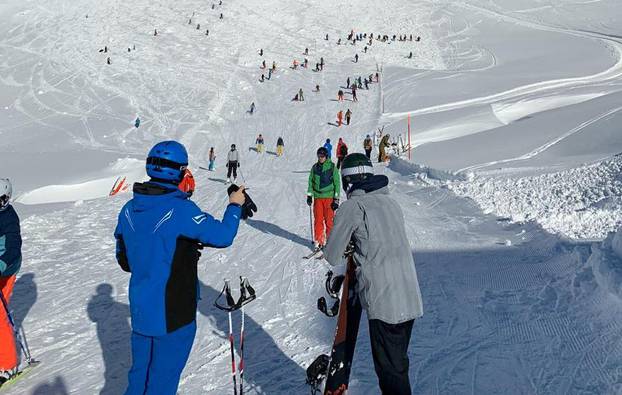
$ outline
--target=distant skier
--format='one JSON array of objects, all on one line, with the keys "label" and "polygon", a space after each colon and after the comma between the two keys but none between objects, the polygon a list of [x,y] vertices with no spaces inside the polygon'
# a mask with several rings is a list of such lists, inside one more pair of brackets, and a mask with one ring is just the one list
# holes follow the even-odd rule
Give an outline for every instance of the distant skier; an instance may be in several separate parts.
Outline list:
[{"label": "distant skier", "polygon": [[338,101],[342,102],[343,100],[344,102],[344,94],[343,90],[339,90],[338,93]]},{"label": "distant skier", "polygon": [[218,18],[222,20],[224,17],[223,18],[223,13],[220,13],[220,18]]},{"label": "distant skier", "polygon": [[413,52],[411,51],[408,56],[409,59],[412,59],[413,57]]},{"label": "distant skier", "polygon": [[370,89],[369,88],[369,82],[367,78],[365,78],[364,81],[364,85],[366,90]]},{"label": "distant skier", "polygon": [[259,51],[259,55],[262,56],[263,56],[263,49],[260,49]]},{"label": "distant skier", "polygon": [[354,62],[357,63],[358,63],[359,57],[358,53],[357,55],[356,53],[354,57]]},{"label": "distant skier", "polygon": [[109,57],[107,57],[107,61],[106,61],[108,65],[111,65],[111,58]]},{"label": "distant skier", "polygon": [[266,63],[265,60],[262,60],[262,64],[260,68],[263,69],[267,68],[266,67]]},{"label": "distant skier", "polygon": [[317,93],[319,93],[320,92],[320,88],[319,84],[316,84],[315,91]]},{"label": "distant skier", "polygon": [[272,71],[275,72],[276,70],[276,63],[274,60],[272,66]]},{"label": "distant skier", "polygon": [[341,164],[344,158],[347,156],[348,152],[348,148],[346,144],[343,140],[342,138],[339,138],[336,150],[337,162],[337,167],[341,169]]},{"label": "distant skier", "polygon": [[342,125],[343,121],[343,112],[341,109],[337,114],[337,126],[340,127]]},{"label": "distant skier", "polygon": [[378,162],[385,162],[388,158],[386,151],[390,146],[389,140],[390,136],[389,134],[385,134],[382,138],[378,146],[379,151]]},{"label": "distant skier", "polygon": [[262,82],[266,81],[265,80],[265,78],[264,74],[261,74],[259,81]]},{"label": "distant skier", "polygon": [[284,147],[284,142],[282,137],[278,137],[277,141],[277,145],[276,149],[277,151],[277,156],[279,156],[279,157],[283,155]]},{"label": "distant skier", "polygon": [[299,99],[300,101],[304,101],[303,91],[301,87],[299,90]]},{"label": "distant skier", "polygon": [[354,102],[358,102],[357,91],[356,85],[353,84],[352,95],[352,101]]},{"label": "distant skier", "polygon": [[[232,144],[227,156],[227,162],[226,166],[228,170],[227,173],[227,179],[229,183],[235,183],[237,178],[237,169],[240,167],[238,151],[236,149],[236,145]],[[233,179],[231,178],[233,175]]]},{"label": "distant skier", "polygon": [[332,147],[331,140],[328,138],[327,138],[323,146],[327,151],[328,158],[331,159],[332,157]]},{"label": "distant skier", "polygon": [[7,179],[0,179],[0,239],[2,248],[0,248],[0,295],[3,299],[0,303],[0,386],[18,373],[18,358],[16,344],[15,333],[8,317],[8,310],[12,297],[13,288],[16,280],[16,275],[20,268],[22,259],[22,247],[21,230],[19,217],[10,202],[12,195],[12,183]]},{"label": "distant skier", "polygon": [[350,125],[350,124],[352,113],[350,109],[347,109],[346,114],[345,112],[346,125]]},{"label": "distant skier", "polygon": [[190,169],[186,168],[183,173],[183,176],[181,181],[179,184],[178,188],[183,192],[187,193],[189,197],[194,193],[195,189],[195,181]]},{"label": "distant skier", "polygon": [[176,394],[180,377],[189,356],[196,333],[196,313],[199,287],[197,272],[200,245],[221,248],[230,246],[235,238],[244,208],[245,199],[243,187],[229,196],[229,202],[221,222],[203,211],[177,188],[188,162],[188,155],[183,145],[174,141],[166,141],[156,144],[148,154],[146,169],[151,181],[134,184],[134,196],[120,211],[115,232],[117,261],[122,270],[131,273],[129,284],[129,295],[132,329],[131,341],[132,365],[128,375],[128,385],[125,395],[146,394]]},{"label": "distant skier", "polygon": [[197,24],[196,30],[200,30],[200,24]]},{"label": "distant skier", "polygon": [[349,87],[351,86],[350,82],[350,80],[351,82],[350,77],[348,77],[346,83],[346,87],[350,88]]},{"label": "distant skier", "polygon": [[158,34],[157,29],[154,29],[154,36],[157,36]]},{"label": "distant skier", "polygon": [[308,55],[309,53],[309,52],[308,48],[305,48],[304,55]]},{"label": "distant skier", "polygon": [[325,36],[325,40],[328,41],[329,39],[329,37],[327,33]]},{"label": "distant skier", "polygon": [[134,124],[135,128],[138,128],[140,125],[141,121],[139,117],[137,117]]},{"label": "distant skier", "polygon": [[251,115],[254,114],[255,108],[255,104],[253,101],[250,106],[249,112]]},{"label": "distant skier", "polygon": [[208,170],[210,171],[214,171],[215,169],[215,165],[216,155],[214,149],[214,147],[211,147],[209,153],[208,157],[209,163]]},{"label": "distant skier", "polygon": [[312,167],[309,175],[307,195],[307,205],[313,206],[314,226],[314,246],[315,250],[320,251],[324,246],[333,226],[334,211],[338,208],[340,193],[340,178],[338,169],[328,156],[327,148],[321,147],[317,150],[317,161]]},{"label": "distant skier", "polygon": [[389,197],[388,178],[384,175],[374,175],[371,161],[364,154],[354,153],[344,159],[341,171],[342,182],[345,186],[347,198],[335,216],[333,229],[324,250],[324,257],[333,267],[343,262],[344,251],[351,245],[358,283],[357,289],[358,297],[367,314],[373,361],[382,394],[401,395],[410,395],[412,390],[409,379],[409,359],[408,352],[414,320],[423,315],[423,305],[412,250],[406,233],[404,215],[398,203]]},{"label": "distant skier", "polygon": [[268,75],[267,79],[270,80],[272,76],[272,69],[268,69]]},{"label": "distant skier", "polygon": [[371,154],[373,147],[373,141],[369,134],[368,133],[363,143],[363,146],[365,151],[365,155],[366,155],[368,159],[371,159]]},{"label": "distant skier", "polygon": [[262,153],[264,148],[264,139],[262,135],[260,133],[256,139],[256,150],[258,153]]},{"label": "distant skier", "polygon": [[369,46],[365,46],[364,49],[364,53],[367,53],[368,47]]}]

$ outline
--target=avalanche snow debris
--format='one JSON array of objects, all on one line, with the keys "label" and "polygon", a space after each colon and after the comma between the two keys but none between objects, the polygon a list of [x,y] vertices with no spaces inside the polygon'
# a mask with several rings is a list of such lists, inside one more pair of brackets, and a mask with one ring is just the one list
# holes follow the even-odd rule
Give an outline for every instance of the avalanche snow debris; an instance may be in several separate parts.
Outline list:
[{"label": "avalanche snow debris", "polygon": [[525,222],[535,220],[547,230],[575,239],[602,239],[611,231],[615,230],[622,222],[622,158],[617,156],[607,160],[573,169],[527,177],[490,177],[479,175],[474,176],[472,180],[448,182],[449,188],[457,194],[471,198],[487,213],[493,213],[499,216],[508,217],[515,222]]}]

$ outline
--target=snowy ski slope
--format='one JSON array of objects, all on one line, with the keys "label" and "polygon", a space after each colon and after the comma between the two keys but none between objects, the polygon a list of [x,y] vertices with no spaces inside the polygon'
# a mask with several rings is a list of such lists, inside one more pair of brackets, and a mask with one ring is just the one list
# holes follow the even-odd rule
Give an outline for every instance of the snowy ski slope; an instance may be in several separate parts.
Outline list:
[{"label": "snowy ski slope", "polygon": [[[307,173],[323,140],[343,137],[352,151],[361,150],[364,136],[382,126],[393,135],[405,134],[406,114],[413,119],[413,161],[429,169],[398,159],[375,170],[390,177],[392,194],[402,205],[424,296],[425,316],[415,324],[410,352],[413,392],[419,394],[512,394],[621,393],[622,305],[616,292],[615,260],[608,244],[590,246],[622,223],[620,159],[612,156],[622,151],[620,120],[622,8],[614,1],[529,0],[397,1],[374,2],[365,0],[288,2],[223,0],[222,7],[200,0],[71,1],[8,0],[0,7],[0,174],[14,180],[24,239],[24,263],[15,290],[13,307],[18,323],[25,328],[33,354],[44,362],[7,394],[122,394],[130,361],[127,276],[115,263],[113,237],[117,212],[130,195],[106,197],[117,177],[142,180],[144,156],[153,143],[166,138],[178,139],[188,147],[197,184],[196,203],[218,217],[226,207],[224,158],[231,142],[240,148],[243,178],[261,211],[243,225],[232,249],[203,251],[199,269],[201,288],[197,339],[180,385],[179,394],[230,394],[227,316],[211,306],[225,279],[248,275],[260,298],[247,307],[246,380],[250,394],[304,394],[304,370],[318,354],[329,350],[335,322],[315,310],[316,300],[322,293],[326,262],[300,259],[309,251],[309,213],[305,201]],[[363,324],[353,367],[352,394],[378,394],[367,331]],[[350,29],[377,34],[422,36],[421,42],[374,42],[368,52],[344,42]],[[368,75],[382,69],[381,82],[359,91],[359,102],[337,103],[336,94],[348,77]],[[271,80],[259,83],[261,59],[278,67]],[[353,110],[351,126],[333,127],[337,110]],[[216,147],[217,169],[212,173],[202,170],[210,147]],[[267,152],[261,156],[252,150],[257,133],[265,135]],[[308,47],[310,69],[289,69],[293,59],[302,61]],[[285,139],[285,157],[277,158],[273,153],[277,137]],[[322,73],[311,70],[322,56],[326,64]],[[290,101],[302,87],[305,102]],[[246,113],[252,101],[258,106],[254,115]],[[132,126],[137,115],[143,122],[138,130]]]}]

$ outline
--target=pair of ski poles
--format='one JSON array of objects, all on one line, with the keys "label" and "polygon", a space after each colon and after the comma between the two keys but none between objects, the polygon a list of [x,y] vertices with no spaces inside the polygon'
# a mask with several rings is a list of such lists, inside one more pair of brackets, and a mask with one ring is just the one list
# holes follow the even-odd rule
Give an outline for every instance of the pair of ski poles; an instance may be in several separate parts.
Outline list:
[{"label": "pair of ski poles", "polygon": [[20,329],[16,328],[15,322],[11,313],[9,309],[8,304],[5,298],[0,291],[0,300],[4,309],[6,313],[10,324],[14,332],[16,340],[17,340],[23,353],[26,358],[26,361],[28,365],[36,364],[38,361],[34,360],[31,355],[24,331],[23,326],[20,326]]},{"label": "pair of ski poles", "polygon": [[[240,276],[240,297],[236,302],[231,293],[229,281],[225,279],[225,284],[221,292],[214,302],[214,306],[221,310],[228,312],[229,330],[229,338],[231,354],[233,387],[234,389],[234,395],[238,395],[238,388],[236,380],[236,372],[235,349],[233,333],[232,316],[232,311],[241,310],[240,350],[239,374],[240,378],[239,391],[240,395],[244,394],[243,378],[244,370],[244,325],[245,321],[244,306],[252,301],[256,299],[255,291],[251,286],[247,278]],[[219,301],[224,293],[227,304],[226,306],[219,304]]]}]

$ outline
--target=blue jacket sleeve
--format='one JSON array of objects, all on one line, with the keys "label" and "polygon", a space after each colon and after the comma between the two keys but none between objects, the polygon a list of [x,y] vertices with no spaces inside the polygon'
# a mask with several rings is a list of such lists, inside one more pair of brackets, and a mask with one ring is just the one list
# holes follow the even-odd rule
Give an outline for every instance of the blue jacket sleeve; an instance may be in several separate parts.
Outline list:
[{"label": "blue jacket sleeve", "polygon": [[120,215],[117,226],[115,230],[114,236],[116,240],[116,258],[117,262],[121,268],[123,270],[127,272],[132,272],[127,258],[127,253],[122,233],[121,221],[122,220]]},{"label": "blue jacket sleeve", "polygon": [[234,204],[229,204],[221,222],[210,215],[201,211],[193,202],[194,209],[187,211],[192,215],[185,215],[182,221],[182,234],[187,237],[194,239],[208,246],[220,248],[224,248],[230,246],[233,242],[238,230],[241,214],[241,206]]},{"label": "blue jacket sleeve", "polygon": [[10,207],[4,214],[2,223],[0,223],[0,275],[6,276],[15,274],[18,271],[21,264],[22,255],[21,250],[22,243],[19,219],[16,212]]}]

